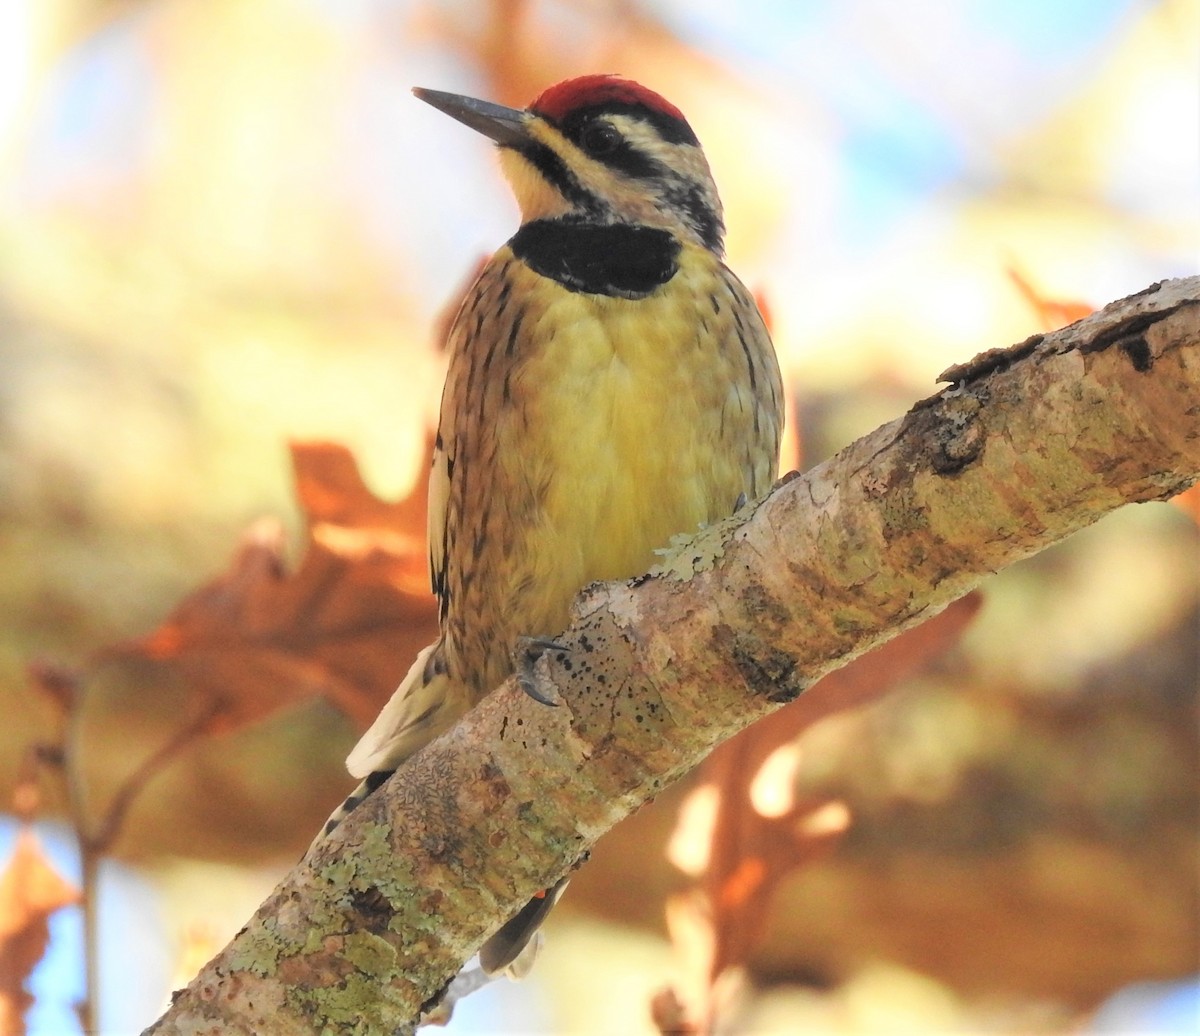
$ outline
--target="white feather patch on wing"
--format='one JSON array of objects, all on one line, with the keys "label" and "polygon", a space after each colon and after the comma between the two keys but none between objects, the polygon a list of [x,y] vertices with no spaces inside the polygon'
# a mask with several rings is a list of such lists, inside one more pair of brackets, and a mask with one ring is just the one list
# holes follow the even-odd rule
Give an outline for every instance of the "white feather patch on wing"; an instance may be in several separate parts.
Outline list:
[{"label": "white feather patch on wing", "polygon": [[432,737],[425,737],[419,743],[405,749],[414,739],[414,735],[423,731],[427,720],[432,727],[434,717],[421,715],[437,705],[438,678],[426,683],[425,668],[431,654],[437,646],[436,641],[422,650],[392,696],[347,758],[346,767],[352,776],[361,779],[378,770],[394,769],[405,758]]}]

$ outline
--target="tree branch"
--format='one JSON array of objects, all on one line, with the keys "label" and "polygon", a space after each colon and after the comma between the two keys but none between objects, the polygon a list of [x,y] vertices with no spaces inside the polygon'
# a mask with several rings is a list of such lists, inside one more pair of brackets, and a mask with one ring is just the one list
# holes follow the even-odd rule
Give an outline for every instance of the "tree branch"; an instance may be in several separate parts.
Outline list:
[{"label": "tree branch", "polygon": [[310,1033],[353,1025],[364,1034],[405,1031],[484,938],[534,894],[571,869],[607,829],[690,769],[715,745],[795,696],[827,672],[937,612],[997,570],[1053,544],[1125,503],[1167,499],[1200,478],[1200,276],[1153,286],[1061,331],[988,353],[944,373],[953,384],[804,475],[784,479],[765,500],[668,551],[656,572],[627,583],[595,584],[576,601],[576,622],[535,665],[535,679],[562,703],[557,709],[538,705],[509,682],[442,738],[417,755],[322,845],[311,863],[294,867],[237,937],[211,961],[149,1032]]}]

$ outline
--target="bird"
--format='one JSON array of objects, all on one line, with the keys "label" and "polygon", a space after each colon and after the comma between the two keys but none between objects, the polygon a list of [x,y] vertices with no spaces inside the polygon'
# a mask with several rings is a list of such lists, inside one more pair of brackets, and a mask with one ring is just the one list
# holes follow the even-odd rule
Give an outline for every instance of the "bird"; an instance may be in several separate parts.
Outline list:
[{"label": "bird", "polygon": [[[649,570],[674,536],[697,531],[765,493],[776,479],[783,420],[783,384],[770,336],[753,296],[723,262],[723,210],[704,151],[682,112],[654,90],[618,75],[596,74],[559,81],[522,110],[446,91],[414,88],[416,97],[492,140],[519,207],[520,227],[489,259],[465,295],[448,332],[448,363],[429,477],[428,535],[431,584],[438,603],[439,637],[422,652],[346,763],[362,783],[325,825],[328,832],[418,749],[441,734],[514,672],[513,645],[564,630],[575,595],[592,581],[630,579]],[[484,973],[519,975],[537,949],[534,934],[566,882],[561,882],[522,910],[483,945],[479,959]]]}]

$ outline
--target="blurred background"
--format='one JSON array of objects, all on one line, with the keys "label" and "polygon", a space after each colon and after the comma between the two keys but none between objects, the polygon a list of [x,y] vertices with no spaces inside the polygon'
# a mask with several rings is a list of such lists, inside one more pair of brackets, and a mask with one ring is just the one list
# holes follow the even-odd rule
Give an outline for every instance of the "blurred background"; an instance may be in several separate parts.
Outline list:
[{"label": "blurred background", "polygon": [[[726,204],[729,263],[767,303],[808,466],[931,393],[942,369],[1163,279],[1197,272],[1200,231],[1200,4],[1194,0],[1040,0],[716,2],[697,0],[7,0],[0,8],[0,711],[0,776],[7,796],[29,745],[53,737],[59,714],[26,676],[35,659],[80,670],[78,758],[94,808],[196,708],[212,665],[184,665],[166,649],[108,650],[153,633],[184,597],[265,542],[274,575],[304,565],[306,534],[286,445],[324,439],[350,448],[371,490],[388,501],[407,496],[423,464],[443,372],[436,327],[475,263],[513,233],[517,214],[485,141],[409,96],[418,84],[522,106],[552,81],[608,70],[640,80],[677,103],[702,139]],[[1128,509],[986,584],[983,609],[958,645],[875,705],[812,727],[788,779],[810,796],[842,802],[853,819],[831,853],[788,870],[724,1016],[730,1032],[1195,1032],[1198,935],[1197,528],[1183,508],[1156,504]],[[135,801],[101,873],[101,1031],[136,1032],[249,915],[351,784],[340,767],[362,717],[322,683],[183,749]],[[652,1032],[649,999],[687,967],[665,936],[664,898],[688,883],[665,853],[684,789],[676,790],[611,834],[548,925],[549,949],[528,983],[495,986],[459,1007],[454,1032]],[[78,910],[53,913],[48,956],[32,977],[31,1033],[71,1032],[82,979]],[[79,881],[65,795],[47,778],[34,829],[57,870]],[[429,619],[378,664],[390,689]],[[0,826],[0,854],[15,842],[16,820]]]}]

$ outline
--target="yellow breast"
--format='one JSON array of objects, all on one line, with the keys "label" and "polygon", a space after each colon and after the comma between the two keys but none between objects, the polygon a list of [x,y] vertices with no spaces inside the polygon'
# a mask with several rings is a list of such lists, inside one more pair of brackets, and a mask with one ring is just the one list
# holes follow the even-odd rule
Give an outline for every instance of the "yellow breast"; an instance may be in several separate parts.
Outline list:
[{"label": "yellow breast", "polygon": [[[545,588],[538,610],[547,630],[564,624],[570,599],[589,581],[631,577],[653,566],[655,550],[676,535],[731,513],[740,493],[756,497],[774,477],[780,425],[778,375],[767,335],[747,294],[708,252],[691,247],[676,278],[648,298],[634,300],[568,292],[554,284],[545,304],[527,316],[531,340],[541,342],[515,377],[511,396],[524,418],[508,427],[511,437],[498,454],[509,461],[509,479],[518,479],[532,442],[537,444],[539,481],[545,487],[537,527],[530,531],[514,573],[516,587],[529,580]],[[733,318],[742,318],[757,370],[754,378]]]}]

